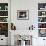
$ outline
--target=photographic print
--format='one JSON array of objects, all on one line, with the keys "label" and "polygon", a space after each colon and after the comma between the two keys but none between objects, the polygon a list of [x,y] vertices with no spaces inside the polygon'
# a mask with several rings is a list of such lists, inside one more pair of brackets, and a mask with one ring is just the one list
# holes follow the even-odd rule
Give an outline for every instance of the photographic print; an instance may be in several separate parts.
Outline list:
[{"label": "photographic print", "polygon": [[46,29],[39,29],[39,37],[46,37]]},{"label": "photographic print", "polygon": [[46,22],[46,17],[38,17],[38,22]]},{"label": "photographic print", "polygon": [[29,10],[17,10],[17,19],[20,20],[28,20],[29,18]]},{"label": "photographic print", "polygon": [[0,35],[5,35],[5,37],[8,37],[8,23],[0,23]]},{"label": "photographic print", "polygon": [[38,23],[38,28],[46,28],[46,23]]},{"label": "photographic print", "polygon": [[46,8],[46,3],[39,3],[38,6],[38,10],[45,10]]},{"label": "photographic print", "polygon": [[8,17],[0,17],[0,22],[8,22]]}]

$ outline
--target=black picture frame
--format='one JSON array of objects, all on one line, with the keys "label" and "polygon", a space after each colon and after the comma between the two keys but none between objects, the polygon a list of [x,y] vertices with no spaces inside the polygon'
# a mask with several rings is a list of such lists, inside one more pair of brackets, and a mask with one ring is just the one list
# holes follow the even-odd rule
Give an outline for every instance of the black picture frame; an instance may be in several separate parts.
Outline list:
[{"label": "black picture frame", "polygon": [[17,19],[20,20],[29,20],[29,10],[17,10]]}]

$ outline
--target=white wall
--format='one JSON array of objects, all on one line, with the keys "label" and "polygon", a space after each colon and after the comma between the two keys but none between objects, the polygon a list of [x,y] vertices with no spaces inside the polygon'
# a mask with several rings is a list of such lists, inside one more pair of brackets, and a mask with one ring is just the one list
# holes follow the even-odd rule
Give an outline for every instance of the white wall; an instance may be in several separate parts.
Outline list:
[{"label": "white wall", "polygon": [[[37,2],[30,0],[18,0],[20,1],[16,0],[12,0],[11,3],[11,17],[12,15],[11,19],[12,21],[10,22],[14,22],[15,26],[16,24],[16,29],[19,30],[26,30],[30,27],[29,26],[33,25],[32,24],[36,26],[35,22],[36,24],[37,22]],[[29,10],[29,20],[17,20],[17,10]],[[33,6],[33,4],[34,4],[34,5]]]},{"label": "white wall", "polygon": [[[46,2],[46,0],[18,0],[20,1],[16,0],[11,0],[11,22],[12,22],[16,25],[16,29],[19,30],[27,30],[29,27],[30,26],[33,24],[35,27],[36,30],[38,26],[38,23],[37,25],[38,22],[38,17],[37,19],[38,11],[38,3],[41,3],[39,2],[44,3]],[[17,10],[29,10],[29,20],[17,20]]]},{"label": "white wall", "polygon": [[[36,34],[33,33],[34,35],[37,36],[37,27],[38,27],[37,24],[38,21],[37,21],[37,9],[38,9],[38,3],[37,3],[37,0],[35,0],[33,1],[33,0],[20,0],[18,1],[18,0],[11,0],[11,22],[13,22],[16,25],[16,28],[17,28],[16,32],[19,32],[20,33],[20,30],[23,30],[23,31],[21,31],[21,34],[23,32],[24,33],[25,32],[25,34],[27,33],[25,30],[28,30],[29,26],[31,26],[33,24],[35,26],[35,32],[36,32]],[[17,20],[17,10],[29,10],[29,20]],[[33,44],[35,44],[36,45],[37,44],[37,40],[35,40],[35,38],[33,39]],[[30,33],[29,34],[30,34]],[[14,40],[13,41],[14,41]],[[36,42],[35,42],[36,41]]]},{"label": "white wall", "polygon": [[[28,30],[28,27],[31,26],[32,24],[35,26],[35,30],[34,30],[36,32],[36,34],[33,33],[34,35],[33,36],[38,36],[38,30],[37,30],[37,27],[38,27],[38,18],[37,17],[38,17],[38,3],[46,3],[46,0],[11,0],[11,22],[14,23],[14,25],[16,25],[16,28],[17,30],[15,31],[20,32],[19,30],[22,30],[25,31],[25,30]],[[29,20],[17,20],[17,10],[29,10]],[[43,44],[43,41],[41,40],[42,38],[38,38],[38,37],[35,38],[35,37],[33,38],[33,46],[41,46],[38,43],[42,43]],[[37,40],[36,40],[37,39]]]}]

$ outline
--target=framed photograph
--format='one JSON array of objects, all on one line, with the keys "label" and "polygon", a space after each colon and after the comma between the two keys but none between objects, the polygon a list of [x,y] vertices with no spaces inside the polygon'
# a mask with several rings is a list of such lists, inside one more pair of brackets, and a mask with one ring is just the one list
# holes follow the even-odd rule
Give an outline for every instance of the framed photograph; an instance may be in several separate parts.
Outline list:
[{"label": "framed photograph", "polygon": [[17,19],[20,20],[29,20],[29,10],[17,10]]},{"label": "framed photograph", "polygon": [[45,10],[46,8],[46,3],[38,3],[38,10]]},{"label": "framed photograph", "polygon": [[46,29],[39,29],[39,37],[46,37]]},{"label": "framed photograph", "polygon": [[5,35],[5,37],[8,37],[8,23],[0,23],[0,35]]}]

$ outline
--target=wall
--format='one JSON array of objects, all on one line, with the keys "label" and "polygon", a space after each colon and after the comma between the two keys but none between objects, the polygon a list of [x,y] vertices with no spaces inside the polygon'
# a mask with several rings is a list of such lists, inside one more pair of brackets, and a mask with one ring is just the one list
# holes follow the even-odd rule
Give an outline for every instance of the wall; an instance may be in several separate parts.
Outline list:
[{"label": "wall", "polygon": [[[37,30],[37,27],[38,27],[38,18],[37,18],[38,17],[38,3],[45,3],[46,2],[46,0],[11,0],[11,22],[14,23],[14,25],[16,25],[16,28],[17,30],[15,31],[20,32],[19,30],[22,30],[25,31],[25,30],[28,30],[28,27],[30,26],[33,24],[35,26],[35,30],[34,30],[36,32],[36,34],[33,33],[34,34],[34,38],[32,39],[33,40],[33,46],[40,46],[39,44],[42,44],[45,45],[43,44],[43,39],[42,38],[35,37],[35,36],[38,36],[38,30]],[[17,10],[29,10],[29,20],[17,20]],[[40,43],[38,44],[38,43]]]},{"label": "wall", "polygon": [[[20,0],[19,1],[17,0],[12,0],[11,3],[11,17],[12,15],[11,19],[12,21],[10,22],[14,22],[15,26],[16,24],[16,29],[19,30],[28,30],[29,26],[33,25],[31,24],[35,25],[36,28],[37,23],[36,25],[37,21],[37,2],[30,0],[22,0],[24,1]],[[17,20],[17,10],[29,10],[29,20]],[[14,4],[14,2],[15,2],[15,3]],[[32,5],[33,4],[35,5]],[[35,18],[36,18],[36,19],[35,20]]]}]

